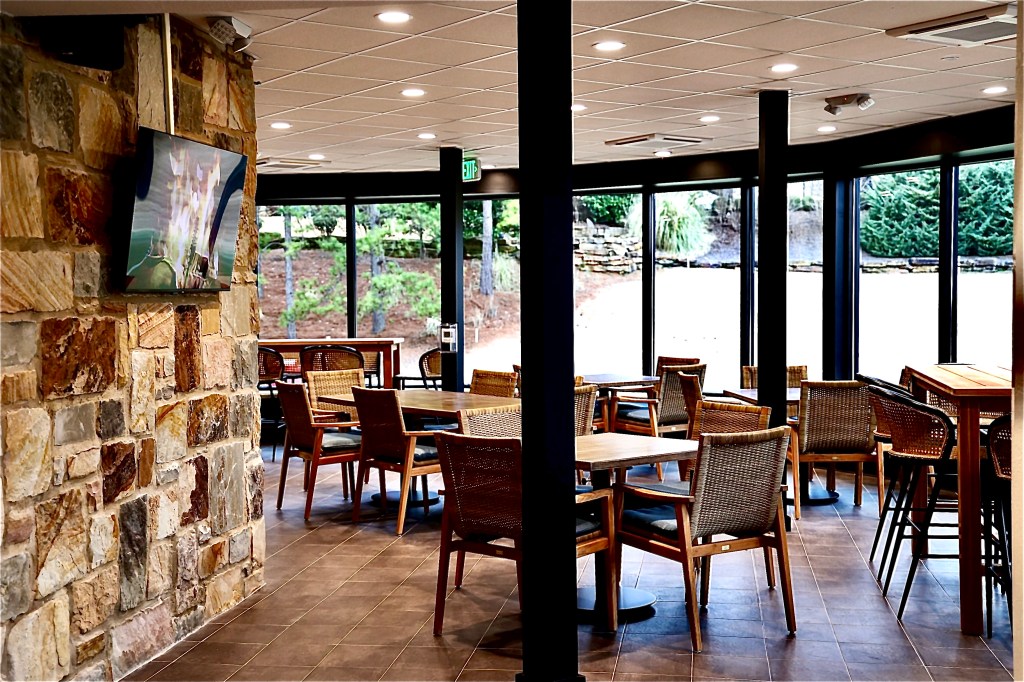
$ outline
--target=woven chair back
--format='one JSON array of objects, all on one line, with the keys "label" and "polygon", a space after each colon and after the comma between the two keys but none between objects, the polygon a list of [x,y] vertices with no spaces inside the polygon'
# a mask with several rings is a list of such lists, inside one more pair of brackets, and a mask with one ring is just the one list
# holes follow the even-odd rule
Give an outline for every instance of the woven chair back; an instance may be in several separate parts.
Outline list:
[{"label": "woven chair back", "polygon": [[868,386],[868,391],[873,410],[882,416],[889,427],[892,444],[891,455],[920,459],[943,460],[951,458],[955,442],[955,428],[949,416],[941,409],[878,386]]},{"label": "woven chair back", "polygon": [[286,429],[287,444],[302,451],[311,452],[314,446],[315,438],[315,431],[313,427],[313,418],[305,386],[295,383],[278,382],[276,386]]},{"label": "woven chair back", "polygon": [[[858,373],[854,376],[857,380],[869,386],[878,386],[888,390],[903,394],[910,398],[914,397],[902,386],[870,375]],[[882,414],[875,411],[875,430],[876,436],[880,436],[886,438],[890,438],[890,429]]]},{"label": "woven chair back", "polygon": [[659,378],[666,367],[681,365],[695,365],[700,364],[700,358],[690,358],[666,356],[658,356],[657,358],[656,369],[655,373]]},{"label": "woven chair back", "polygon": [[[799,388],[802,380],[808,379],[808,373],[806,365],[787,366],[787,386],[790,388]],[[756,365],[745,365],[741,367],[741,388],[758,388],[758,369]]]},{"label": "woven chair back", "polygon": [[522,428],[521,405],[467,409],[458,411],[459,430],[462,434],[483,437],[519,438],[522,434]]},{"label": "woven chair back", "polygon": [[789,427],[783,426],[771,429],[737,433],[705,434],[701,436],[695,472],[691,489],[694,500],[691,516],[691,535],[695,538],[723,534],[740,537],[767,533],[776,517],[790,433]]},{"label": "woven chair back", "polygon": [[354,348],[343,346],[316,345],[303,348],[300,352],[300,367],[304,380],[307,373],[311,371],[322,371],[363,368],[364,364],[363,355]]},{"label": "woven chair back", "polygon": [[517,379],[515,372],[508,372],[474,369],[469,393],[502,397],[514,397]]},{"label": "woven chair back", "polygon": [[697,439],[703,434],[712,433],[731,433],[763,430],[768,428],[771,408],[767,406],[744,405],[701,400],[697,404],[691,418],[690,438]]},{"label": "woven chair back", "polygon": [[513,371],[516,375],[515,397],[521,397],[522,369],[521,365],[517,364],[512,364]]},{"label": "woven chair back", "polygon": [[373,352],[359,351],[363,357],[363,367],[365,379],[373,377],[379,382],[380,378],[381,362],[381,354],[379,351]]},{"label": "woven chair back", "polygon": [[859,381],[805,381],[801,382],[800,416],[800,453],[859,452],[867,453],[875,451],[875,421],[867,386]]},{"label": "woven chair back", "polygon": [[283,357],[281,353],[273,349],[265,347],[258,347],[258,384],[267,384],[280,379],[283,377],[285,365]]},{"label": "woven chair back", "polygon": [[672,365],[664,367],[660,379],[660,384],[658,392],[658,419],[659,425],[684,424],[689,418],[686,402],[682,392],[679,374],[681,373],[694,375],[698,377],[700,386],[703,386],[706,364],[695,364],[691,365]]},{"label": "woven chair back", "polygon": [[575,436],[592,435],[595,406],[598,388],[596,385],[576,385],[574,389],[574,414]]},{"label": "woven chair back", "polygon": [[991,422],[988,431],[988,451],[995,475],[999,478],[1009,480],[1012,474],[1011,461],[1011,414],[1003,414]]},{"label": "woven chair back", "polygon": [[[695,374],[688,374],[684,372],[678,372],[678,379],[686,408],[689,421],[692,423],[693,419],[698,403],[704,399],[700,377]],[[696,433],[691,428],[690,433]]]},{"label": "woven chair back", "polygon": [[425,352],[420,356],[418,364],[421,376],[423,378],[424,386],[438,389],[441,376],[441,372],[442,356],[439,348],[434,348]]},{"label": "woven chair back", "polygon": [[405,428],[398,396],[394,389],[368,389],[354,386],[351,390],[359,417],[363,460],[383,460],[389,462],[404,462],[406,451]]},{"label": "woven chair back", "polygon": [[477,536],[507,538],[517,542],[522,538],[522,451],[520,438],[493,438],[438,432],[435,437],[445,490],[444,513],[454,532],[464,538]]},{"label": "woven chair back", "polygon": [[355,410],[351,408],[343,408],[338,405],[320,401],[320,397],[329,395],[336,396],[352,396],[352,387],[364,387],[364,369],[357,369],[322,371],[312,371],[307,373],[306,380],[312,410],[345,411],[349,413],[352,420],[356,420]]}]

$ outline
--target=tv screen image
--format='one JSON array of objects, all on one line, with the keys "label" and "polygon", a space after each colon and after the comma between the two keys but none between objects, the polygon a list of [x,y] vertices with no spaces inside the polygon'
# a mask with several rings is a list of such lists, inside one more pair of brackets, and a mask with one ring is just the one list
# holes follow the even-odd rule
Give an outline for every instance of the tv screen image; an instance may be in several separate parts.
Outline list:
[{"label": "tv screen image", "polygon": [[127,261],[126,291],[135,292],[225,290],[230,288],[247,161],[247,156],[140,126],[137,141],[137,167],[135,199]]}]

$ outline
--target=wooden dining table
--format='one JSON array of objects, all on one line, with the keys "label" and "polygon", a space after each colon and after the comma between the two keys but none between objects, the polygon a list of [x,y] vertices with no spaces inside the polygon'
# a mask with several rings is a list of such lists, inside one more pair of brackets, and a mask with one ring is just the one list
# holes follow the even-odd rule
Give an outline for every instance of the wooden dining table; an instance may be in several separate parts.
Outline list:
[{"label": "wooden dining table", "polygon": [[[595,489],[606,488],[611,485],[613,471],[617,481],[624,481],[627,469],[632,466],[671,461],[695,459],[699,442],[687,439],[654,437],[636,434],[607,432],[576,437],[576,469],[590,473],[590,480]],[[631,587],[620,587],[619,611],[627,611],[648,608],[656,602],[656,595],[650,591]],[[580,587],[577,592],[577,610],[592,611],[602,608],[597,603],[596,589],[592,587]],[[595,562],[596,585],[604,584],[601,562]]]},{"label": "wooden dining table", "polygon": [[[396,390],[403,413],[420,416],[447,418],[453,421],[457,418],[458,411],[468,409],[516,406],[520,404],[520,398],[509,398],[461,392],[406,389]],[[347,406],[355,406],[354,398],[349,394],[342,395],[327,395],[319,397],[322,402]]]},{"label": "wooden dining table", "polygon": [[393,384],[393,377],[401,372],[401,346],[405,339],[401,337],[386,338],[362,337],[360,338],[348,338],[274,339],[259,339],[259,345],[273,349],[285,356],[286,363],[298,358],[299,353],[304,347],[316,345],[347,346],[366,353],[381,352],[381,385],[389,389]]},{"label": "wooden dining table", "polygon": [[981,411],[1010,412],[1013,387],[1011,368],[992,365],[960,364],[915,365],[905,367],[913,394],[924,402],[928,391],[943,397],[957,406],[957,462],[959,537],[960,598],[961,631],[967,635],[980,635],[983,631],[983,607],[982,592],[984,571],[981,552],[980,449],[980,415]]}]

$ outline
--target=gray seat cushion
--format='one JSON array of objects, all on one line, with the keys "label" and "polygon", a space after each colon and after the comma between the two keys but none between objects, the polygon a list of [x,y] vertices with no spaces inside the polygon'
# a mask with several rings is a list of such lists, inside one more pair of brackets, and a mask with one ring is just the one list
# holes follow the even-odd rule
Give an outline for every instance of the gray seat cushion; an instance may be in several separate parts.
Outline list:
[{"label": "gray seat cushion", "polygon": [[322,450],[326,452],[345,450],[358,449],[361,443],[361,436],[354,433],[344,432],[328,431],[324,433],[322,444]]},{"label": "gray seat cushion", "polygon": [[654,506],[626,509],[622,513],[622,527],[631,527],[665,536],[674,539],[678,537],[678,528],[674,505],[664,504]]},{"label": "gray seat cushion", "polygon": [[601,527],[598,521],[590,517],[578,517],[576,519],[576,537],[580,537],[591,533],[599,531]]}]

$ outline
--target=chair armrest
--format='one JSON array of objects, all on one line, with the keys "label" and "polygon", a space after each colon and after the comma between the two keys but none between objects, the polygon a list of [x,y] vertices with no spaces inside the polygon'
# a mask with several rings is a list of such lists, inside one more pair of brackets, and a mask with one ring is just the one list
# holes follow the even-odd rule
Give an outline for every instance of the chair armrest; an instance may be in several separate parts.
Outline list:
[{"label": "chair armrest", "polygon": [[340,428],[355,427],[359,426],[359,421],[346,421],[344,422],[316,422],[311,425],[313,429],[320,429],[322,430],[330,428]]},{"label": "chair armrest", "polygon": [[419,437],[431,437],[439,431],[406,431],[404,436]]},{"label": "chair armrest", "polygon": [[620,401],[625,402],[635,403],[649,405],[657,405],[657,398],[643,398],[621,397],[613,394],[610,399],[613,406],[618,404]]},{"label": "chair armrest", "polygon": [[654,398],[657,392],[655,386],[645,385],[635,385],[633,386],[621,386],[609,387],[606,389],[610,395],[622,393],[639,393],[644,394],[650,398]]},{"label": "chair armrest", "polygon": [[643,486],[616,483],[615,486],[622,494],[628,494],[654,501],[674,504],[680,502],[692,503],[694,499],[692,495],[679,492],[674,492],[668,489],[667,486],[661,486],[655,487],[655,485]]},{"label": "chair armrest", "polygon": [[605,488],[596,490],[588,492],[576,494],[576,503],[579,504],[586,503],[597,500],[600,500],[613,497],[613,490],[610,488]]}]

